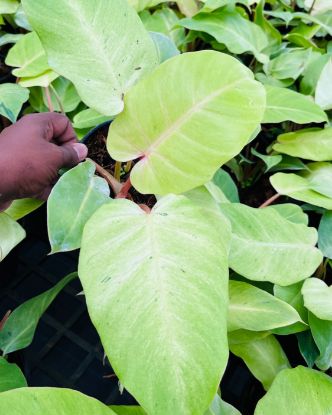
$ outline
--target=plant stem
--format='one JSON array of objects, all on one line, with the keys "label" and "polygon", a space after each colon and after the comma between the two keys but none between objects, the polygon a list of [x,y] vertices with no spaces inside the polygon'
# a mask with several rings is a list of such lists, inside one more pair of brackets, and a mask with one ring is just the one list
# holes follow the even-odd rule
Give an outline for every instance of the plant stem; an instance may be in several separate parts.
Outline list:
[{"label": "plant stem", "polygon": [[271,204],[281,196],[279,193],[277,193],[270,198],[266,200],[263,204],[259,206],[259,208],[263,208],[269,206]]},{"label": "plant stem", "polygon": [[120,181],[121,173],[121,169],[122,163],[118,161],[116,161],[114,171],[114,176],[116,180]]},{"label": "plant stem", "polygon": [[65,113],[65,112],[63,104],[59,95],[56,90],[52,84],[50,84],[50,87],[52,91],[53,92],[60,109],[60,110],[64,115]]},{"label": "plant stem", "polygon": [[312,4],[311,5],[309,11],[308,9],[308,14],[312,14],[311,13],[315,5],[316,1],[317,0],[313,0]]},{"label": "plant stem", "polygon": [[51,98],[50,90],[48,86],[44,88],[47,101],[48,108],[50,112],[54,112],[54,109],[53,104]]},{"label": "plant stem", "polygon": [[143,204],[139,204],[138,206],[144,211],[147,213],[150,213],[151,211],[151,210],[147,205]]},{"label": "plant stem", "polygon": [[132,185],[131,183],[130,176],[126,181],[121,188],[121,189],[118,193],[116,197],[118,199],[123,198],[127,198],[129,191]]},{"label": "plant stem", "polygon": [[94,161],[88,158],[86,159],[92,161],[95,165],[96,166],[96,170],[107,182],[112,189],[115,195],[116,195],[121,191],[122,187],[121,183],[114,178],[111,174],[104,169],[104,168]]},{"label": "plant stem", "polygon": [[124,169],[125,173],[127,173],[131,170],[132,166],[132,162],[133,163],[131,159],[130,161],[128,161],[125,165]]}]

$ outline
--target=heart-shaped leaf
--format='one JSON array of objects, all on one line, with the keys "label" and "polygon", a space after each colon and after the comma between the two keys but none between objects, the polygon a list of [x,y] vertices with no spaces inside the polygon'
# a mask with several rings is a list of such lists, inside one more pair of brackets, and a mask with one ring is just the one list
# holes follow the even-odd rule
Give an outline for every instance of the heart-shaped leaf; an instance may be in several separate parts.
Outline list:
[{"label": "heart-shaped leaf", "polygon": [[217,391],[228,357],[226,317],[228,302],[228,266],[227,261],[230,232],[228,223],[220,213],[218,217],[208,215],[186,197],[170,195],[161,199],[149,214],[130,201],[117,199],[101,207],[90,219],[84,229],[79,265],[79,274],[82,282],[90,316],[101,338],[107,355],[122,385],[135,397],[146,412],[156,415],[173,414],[202,414],[208,407]]},{"label": "heart-shaped leaf", "polygon": [[35,388],[31,387],[18,389],[6,392],[0,394],[0,414],[21,415],[21,414],[32,415],[72,415],[76,414],[85,415],[117,415],[112,410],[102,403],[95,399],[73,390],[61,388]]},{"label": "heart-shaped leaf", "polygon": [[12,123],[16,122],[17,117],[21,110],[23,104],[28,100],[29,96],[29,90],[17,84],[6,83],[0,85],[0,114],[9,119]]},{"label": "heart-shaped leaf", "polygon": [[123,94],[143,75],[152,69],[157,63],[157,56],[154,44],[152,40],[135,12],[126,0],[69,0],[42,0],[23,0],[22,4],[30,22],[40,38],[48,57],[48,61],[52,69],[73,82],[83,101],[89,106],[104,115],[115,115],[123,110]]},{"label": "heart-shaped leaf", "polygon": [[322,260],[322,254],[315,246],[317,242],[317,231],[302,224],[293,223],[284,218],[273,208],[256,209],[240,204],[221,204],[222,211],[230,221],[232,225],[232,237],[229,264],[232,269],[244,277],[257,281],[269,281],[283,286],[292,284],[311,276]]},{"label": "heart-shaped leaf", "polygon": [[109,196],[110,192],[107,182],[103,179],[94,175],[96,167],[92,161],[87,161],[80,164],[63,175],[54,187],[48,200],[48,232],[52,253],[68,251],[80,248],[83,229],[87,221],[100,206],[110,200]]},{"label": "heart-shaped leaf", "polygon": [[219,167],[237,154],[249,140],[261,121],[265,107],[265,92],[263,86],[254,80],[251,72],[237,60],[228,55],[213,51],[201,51],[194,53],[187,53],[173,58],[163,63],[150,75],[129,91],[125,99],[126,107],[123,113],[118,116],[109,129],[108,149],[113,159],[125,161],[142,158],[132,169],[131,180],[136,189],[143,193],[165,194],[170,193],[181,193],[208,182]]},{"label": "heart-shaped leaf", "polygon": [[304,300],[304,306],[319,318],[323,320],[328,320],[332,321],[332,286],[327,286],[325,282],[317,278],[308,278],[304,283],[302,288],[302,292]]},{"label": "heart-shaped leaf", "polygon": [[244,282],[236,281],[230,281],[229,288],[229,303],[228,330],[231,331],[241,329],[245,329],[253,331],[263,331],[290,325],[301,320],[300,316],[295,309],[285,302],[280,300],[267,292]]},{"label": "heart-shaped leaf", "polygon": [[318,371],[299,366],[294,369],[285,369],[278,374],[270,389],[267,393],[258,403],[255,411],[255,415],[278,415],[282,414],[303,415],[327,415],[331,411],[332,403],[332,379],[327,375]]},{"label": "heart-shaped leaf", "polygon": [[5,213],[0,213],[0,263],[4,259],[15,246],[25,238],[26,234],[24,229],[8,215]]},{"label": "heart-shaped leaf", "polygon": [[276,145],[274,143],[273,149],[281,153],[287,154],[291,156],[298,157],[309,160],[318,161],[328,161],[332,160],[332,127],[324,129],[305,129],[293,132],[282,134],[278,136]]}]

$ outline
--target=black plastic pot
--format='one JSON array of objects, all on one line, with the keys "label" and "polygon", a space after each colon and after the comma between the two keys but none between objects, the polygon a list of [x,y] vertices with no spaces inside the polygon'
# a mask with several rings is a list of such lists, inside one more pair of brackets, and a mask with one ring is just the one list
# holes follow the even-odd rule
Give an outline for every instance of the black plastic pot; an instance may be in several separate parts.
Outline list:
[{"label": "black plastic pot", "polygon": [[[108,404],[135,404],[135,400],[125,391],[121,396],[118,386],[118,381],[109,365],[104,363],[104,354],[98,335],[91,322],[86,309],[85,297],[76,295],[82,290],[79,280],[75,280],[62,291],[41,319],[32,344],[26,349],[10,357],[21,366],[27,378],[29,386],[51,386],[72,388],[94,397]],[[8,310],[13,309],[26,300],[48,289],[67,274],[77,270],[78,252],[64,253],[48,256],[50,249],[47,236],[46,217],[46,207],[43,206],[23,220],[22,224],[27,232],[27,237],[0,265],[0,317]],[[243,415],[252,414],[258,400],[264,392],[259,382],[254,378],[241,360],[231,355],[221,386],[223,399],[238,408]],[[106,122],[90,131],[81,142],[87,143],[101,129],[105,129],[111,122]]]}]

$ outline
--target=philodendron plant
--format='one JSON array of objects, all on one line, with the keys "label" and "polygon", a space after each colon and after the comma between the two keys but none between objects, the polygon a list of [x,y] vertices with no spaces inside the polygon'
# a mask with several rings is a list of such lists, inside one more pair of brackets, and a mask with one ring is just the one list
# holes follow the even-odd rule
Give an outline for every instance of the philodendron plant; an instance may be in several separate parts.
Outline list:
[{"label": "philodendron plant", "polygon": [[[100,337],[107,356],[122,386],[136,398],[140,408],[109,407],[77,392],[52,388],[22,388],[0,393],[0,413],[21,414],[113,414],[184,415],[238,414],[237,410],[221,400],[218,391],[230,351],[242,359],[268,392],[256,408],[255,415],[292,414],[328,414],[332,406],[332,379],[311,367],[325,371],[331,367],[330,337],[332,316],[330,288],[321,279],[312,277],[327,253],[331,244],[326,227],[332,220],[328,211],[323,217],[319,251],[316,246],[318,238],[316,229],[308,226],[308,217],[298,205],[291,203],[268,206],[281,194],[327,209],[332,209],[332,193],[323,178],[331,176],[331,128],[312,128],[280,135],[269,155],[264,156],[252,148],[252,153],[264,161],[268,170],[283,163],[300,174],[278,173],[272,176],[271,183],[279,193],[258,209],[240,203],[233,182],[221,167],[226,164],[239,178],[243,172],[236,156],[260,134],[262,124],[292,121],[297,124],[324,123],[329,120],[322,106],[279,81],[261,83],[280,69],[276,60],[282,56],[281,35],[264,16],[264,1],[257,5],[255,23],[243,17],[233,2],[220,1],[217,6],[208,1],[198,14],[194,2],[178,2],[179,8],[187,17],[177,22],[176,30],[189,29],[193,40],[200,31],[212,36],[234,54],[251,53],[259,69],[255,74],[236,57],[216,50],[202,50],[180,54],[162,43],[157,35],[150,36],[134,9],[124,0],[21,0],[33,32],[20,40],[34,45],[43,61],[27,71],[27,64],[18,59],[16,53],[23,44],[17,43],[9,53],[8,64],[19,67],[17,74],[27,85],[49,83],[61,75],[62,88],[74,85],[76,106],[81,99],[97,120],[113,119],[108,131],[107,148],[112,160],[131,168],[129,177],[122,183],[95,176],[96,164],[89,159],[62,175],[51,194],[48,203],[48,231],[53,254],[80,248],[78,275],[82,283],[90,317]],[[0,336],[0,347],[5,355],[29,345],[39,318],[60,290],[76,276],[71,274],[52,289],[20,307],[4,321]],[[301,352],[309,367],[292,369],[275,335],[297,334]],[[8,233],[17,239],[7,240],[6,251],[24,236],[15,220],[20,218],[19,205],[15,205],[0,218],[8,224]],[[133,189],[143,195],[152,194],[158,199],[154,207],[135,203],[130,196]],[[307,49],[294,48],[287,53],[302,62]],[[15,371],[4,358],[0,363],[7,374]],[[284,62],[284,81],[295,76]],[[16,372],[17,385],[25,387],[21,372]],[[290,11],[272,11],[282,20]],[[64,107],[54,88],[55,104]],[[29,312],[29,326],[19,324]],[[315,161],[306,165],[299,158]],[[110,198],[109,183],[115,192]],[[53,105],[48,89],[48,105]],[[138,10],[146,6],[139,1]]]}]

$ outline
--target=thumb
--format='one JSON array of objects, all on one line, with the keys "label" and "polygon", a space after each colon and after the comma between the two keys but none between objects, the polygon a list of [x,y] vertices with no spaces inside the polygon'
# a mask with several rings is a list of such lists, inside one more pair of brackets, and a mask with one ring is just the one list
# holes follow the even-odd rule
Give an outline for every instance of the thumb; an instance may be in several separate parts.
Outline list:
[{"label": "thumb", "polygon": [[68,143],[69,144],[62,145],[60,148],[62,152],[62,156],[63,158],[61,167],[72,167],[78,164],[79,162],[84,160],[87,156],[88,150],[86,146],[84,144],[80,143],[76,143],[72,144]]}]

